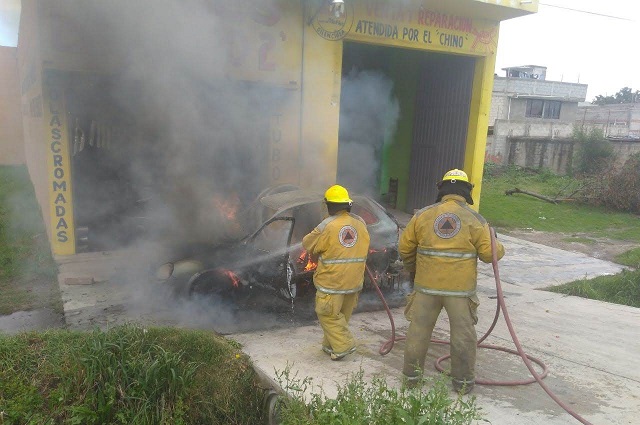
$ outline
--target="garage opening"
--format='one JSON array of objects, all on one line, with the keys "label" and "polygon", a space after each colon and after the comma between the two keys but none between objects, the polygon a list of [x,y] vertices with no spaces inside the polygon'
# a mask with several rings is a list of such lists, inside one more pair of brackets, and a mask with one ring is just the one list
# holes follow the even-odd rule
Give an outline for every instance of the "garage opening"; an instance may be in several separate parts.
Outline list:
[{"label": "garage opening", "polygon": [[356,191],[373,195],[389,207],[411,212],[435,201],[437,192],[436,184],[447,169],[463,168],[468,128],[475,58],[351,42],[344,42],[343,56],[337,181]]},{"label": "garage opening", "polygon": [[77,246],[77,253],[120,249],[141,239],[165,242],[175,245],[198,243],[210,244],[239,237],[242,230],[229,225],[241,209],[252,202],[268,183],[268,140],[270,132],[270,117],[284,97],[281,91],[251,83],[239,82],[237,87],[226,86],[221,88],[214,83],[191,84],[187,87],[180,87],[185,93],[174,104],[166,103],[167,96],[155,96],[154,91],[143,82],[126,80],[113,76],[68,73],[63,81],[67,112]]}]

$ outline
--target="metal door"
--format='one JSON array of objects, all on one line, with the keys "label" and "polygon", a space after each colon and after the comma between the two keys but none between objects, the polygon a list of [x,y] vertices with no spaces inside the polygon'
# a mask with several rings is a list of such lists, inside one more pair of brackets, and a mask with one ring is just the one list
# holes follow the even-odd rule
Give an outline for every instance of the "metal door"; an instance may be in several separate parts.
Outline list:
[{"label": "metal door", "polygon": [[433,54],[425,57],[420,65],[421,69],[416,96],[416,106],[410,168],[410,177],[408,189],[407,211],[411,212],[434,202],[437,196],[436,184],[448,169],[463,167],[468,128],[475,59],[467,57],[449,55]]}]

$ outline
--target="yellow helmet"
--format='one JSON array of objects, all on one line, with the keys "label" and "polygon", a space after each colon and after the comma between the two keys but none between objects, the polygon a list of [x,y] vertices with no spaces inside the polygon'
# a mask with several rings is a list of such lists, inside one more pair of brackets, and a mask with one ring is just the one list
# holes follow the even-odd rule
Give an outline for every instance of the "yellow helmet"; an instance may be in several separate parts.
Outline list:
[{"label": "yellow helmet", "polygon": [[453,181],[451,182],[459,181],[463,181],[469,183],[469,180],[467,174],[463,171],[459,169],[453,169],[451,170],[446,172],[442,179],[442,181]]},{"label": "yellow helmet", "polygon": [[332,185],[325,193],[325,201],[332,203],[345,203],[352,204],[352,201],[349,196],[347,189],[342,186],[338,185]]}]

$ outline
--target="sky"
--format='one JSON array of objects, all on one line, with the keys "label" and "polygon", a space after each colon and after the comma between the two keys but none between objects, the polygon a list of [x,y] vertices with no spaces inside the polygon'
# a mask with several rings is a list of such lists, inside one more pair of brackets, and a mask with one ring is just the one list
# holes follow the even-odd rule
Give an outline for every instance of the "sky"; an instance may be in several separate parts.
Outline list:
[{"label": "sky", "polygon": [[[496,73],[501,76],[505,75],[501,68],[511,66],[538,65],[547,67],[547,80],[571,82],[589,84],[586,101],[591,101],[597,95],[612,95],[625,86],[640,91],[640,56],[637,52],[640,35],[640,1],[634,0],[540,0],[538,13],[505,21],[501,25],[496,66]],[[20,0],[0,0],[0,45],[16,46],[20,8]]]}]

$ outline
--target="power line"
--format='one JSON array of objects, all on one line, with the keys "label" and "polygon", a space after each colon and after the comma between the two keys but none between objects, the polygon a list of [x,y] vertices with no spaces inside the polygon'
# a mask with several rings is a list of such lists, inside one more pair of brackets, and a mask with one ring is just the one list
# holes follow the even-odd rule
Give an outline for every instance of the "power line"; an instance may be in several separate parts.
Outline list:
[{"label": "power line", "polygon": [[551,7],[577,12],[589,14],[599,16],[606,17],[614,19],[629,21],[633,22],[634,20],[626,18],[610,15],[593,12],[577,9],[566,7],[539,2],[540,5]]}]

